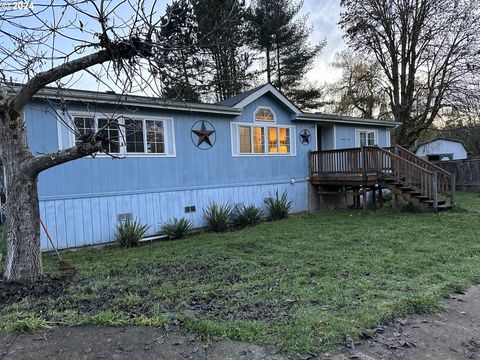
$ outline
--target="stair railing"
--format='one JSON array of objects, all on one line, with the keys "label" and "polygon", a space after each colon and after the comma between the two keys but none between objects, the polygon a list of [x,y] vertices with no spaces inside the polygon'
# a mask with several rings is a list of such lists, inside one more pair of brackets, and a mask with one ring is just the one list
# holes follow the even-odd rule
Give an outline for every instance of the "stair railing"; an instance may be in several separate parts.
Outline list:
[{"label": "stair railing", "polygon": [[456,204],[455,203],[455,175],[450,173],[442,168],[430,162],[419,157],[415,154],[407,149],[399,145],[396,145],[394,150],[396,154],[409,161],[413,162],[418,165],[432,172],[437,173],[437,185],[439,193],[449,197],[452,205]]},{"label": "stair railing", "polygon": [[437,209],[438,199],[438,187],[436,186],[437,176],[435,172],[430,171],[419,165],[406,159],[395,153],[378,147],[367,147],[366,152],[371,154],[376,153],[376,157],[367,156],[367,169],[376,169],[379,176],[387,179],[391,179],[398,183],[403,185],[434,201],[434,208]]}]

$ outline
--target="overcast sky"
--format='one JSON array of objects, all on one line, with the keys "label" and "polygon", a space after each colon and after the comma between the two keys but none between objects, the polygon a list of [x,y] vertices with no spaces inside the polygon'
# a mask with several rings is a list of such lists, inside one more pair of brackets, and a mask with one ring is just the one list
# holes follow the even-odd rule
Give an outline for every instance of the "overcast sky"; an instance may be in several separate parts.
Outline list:
[{"label": "overcast sky", "polygon": [[335,53],[345,48],[345,44],[342,38],[342,32],[338,25],[340,14],[340,9],[339,0],[305,0],[303,12],[309,16],[309,21],[313,28],[313,32],[311,37],[313,41],[325,37],[327,41],[326,47],[315,63],[315,66],[307,77],[309,81],[316,81],[320,83],[334,81],[339,75],[338,71],[334,71],[329,65],[333,59]]}]

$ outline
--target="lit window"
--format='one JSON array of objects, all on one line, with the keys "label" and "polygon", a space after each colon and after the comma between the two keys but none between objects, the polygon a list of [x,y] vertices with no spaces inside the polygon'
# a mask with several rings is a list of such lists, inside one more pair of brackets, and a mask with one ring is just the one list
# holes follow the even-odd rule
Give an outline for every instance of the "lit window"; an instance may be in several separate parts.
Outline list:
[{"label": "lit window", "polygon": [[147,153],[152,153],[161,154],[165,153],[165,136],[163,122],[161,121],[146,120],[146,126],[147,148]]},{"label": "lit window", "polygon": [[75,144],[78,144],[84,142],[87,134],[93,134],[94,132],[94,118],[90,117],[75,117],[74,120],[74,124],[77,131],[75,138]]},{"label": "lit window", "polygon": [[105,138],[109,140],[109,143],[104,146],[104,151],[111,153],[119,153],[119,128],[117,119],[113,119],[99,118],[98,121],[98,129],[100,134]]},{"label": "lit window", "polygon": [[240,127],[239,128],[240,148],[240,153],[251,153],[251,128],[246,126],[242,126]]},{"label": "lit window", "polygon": [[144,143],[143,124],[143,120],[139,120],[125,119],[125,127],[126,149],[127,153],[144,153]]},{"label": "lit window", "polygon": [[254,153],[263,153],[265,152],[264,143],[264,128],[262,127],[254,127],[253,130]]},{"label": "lit window", "polygon": [[257,109],[254,116],[255,121],[261,121],[270,122],[274,122],[275,120],[275,115],[271,109],[269,108],[263,107],[261,107]]},{"label": "lit window", "polygon": [[278,128],[268,128],[268,152],[271,153],[278,153]]},{"label": "lit window", "polygon": [[280,134],[279,139],[280,137],[280,153],[287,154],[290,152],[290,133],[288,128],[280,128],[279,130]]}]

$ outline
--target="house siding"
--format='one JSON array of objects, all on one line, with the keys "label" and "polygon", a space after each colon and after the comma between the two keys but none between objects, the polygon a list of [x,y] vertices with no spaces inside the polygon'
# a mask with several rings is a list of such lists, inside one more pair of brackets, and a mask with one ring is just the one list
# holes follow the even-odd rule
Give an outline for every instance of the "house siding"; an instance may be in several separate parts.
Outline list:
[{"label": "house siding", "polygon": [[[65,248],[102,243],[112,241],[118,214],[131,213],[133,217],[150,226],[147,234],[152,235],[158,232],[161,223],[175,217],[186,217],[191,219],[197,227],[204,226],[203,211],[212,201],[233,204],[238,203],[263,205],[263,199],[276,191],[287,191],[289,199],[293,201],[293,212],[307,211],[308,151],[315,148],[314,140],[308,145],[302,145],[297,137],[302,128],[311,128],[311,124],[295,124],[291,122],[293,112],[269,96],[265,96],[245,106],[241,116],[210,115],[181,112],[137,109],[134,115],[169,117],[174,119],[175,157],[142,157],[128,156],[122,159],[114,159],[104,156],[82,158],[50,169],[39,175],[39,194],[41,206],[41,216],[59,248]],[[253,123],[253,114],[258,106],[269,106],[276,112],[276,124],[295,126],[295,156],[232,156],[231,122]],[[30,145],[35,154],[71,146],[72,141],[70,133],[65,125],[57,125],[56,112],[48,103],[36,102],[28,107],[26,114]],[[193,145],[190,133],[193,123],[199,120],[206,120],[212,123],[216,131],[216,143],[210,150],[201,150]],[[113,110],[107,106],[97,106],[89,111],[100,113],[109,113]],[[86,107],[79,104],[69,104],[69,112],[86,111]],[[41,244],[44,251],[51,248],[42,230]],[[188,205],[196,205],[196,212],[186,214],[183,209]]]}]

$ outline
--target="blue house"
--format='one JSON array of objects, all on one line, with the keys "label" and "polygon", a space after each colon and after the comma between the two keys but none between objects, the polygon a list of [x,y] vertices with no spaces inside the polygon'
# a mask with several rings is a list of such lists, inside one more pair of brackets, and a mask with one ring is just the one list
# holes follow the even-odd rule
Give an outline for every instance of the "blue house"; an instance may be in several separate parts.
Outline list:
[{"label": "blue house", "polygon": [[[286,191],[293,204],[293,212],[313,210],[318,207],[318,195],[320,183],[314,184],[310,178],[321,173],[317,170],[312,174],[312,155],[370,146],[390,148],[390,131],[397,123],[390,121],[356,118],[303,112],[269,83],[217,104],[187,104],[179,102],[167,102],[147,97],[131,96],[75,90],[64,91],[60,97],[57,89],[46,89],[31,102],[25,112],[30,146],[34,153],[46,153],[73,146],[83,134],[103,128],[113,142],[107,147],[111,156],[103,153],[73,161],[46,171],[39,177],[40,216],[60,249],[108,242],[112,241],[116,223],[126,219],[137,219],[150,226],[149,235],[157,234],[162,223],[174,217],[186,217],[199,227],[203,226],[202,211],[213,201],[219,203],[263,205],[263,199],[276,191]],[[42,232],[42,249],[49,250],[50,245]],[[111,118],[116,119],[105,128]]]}]

